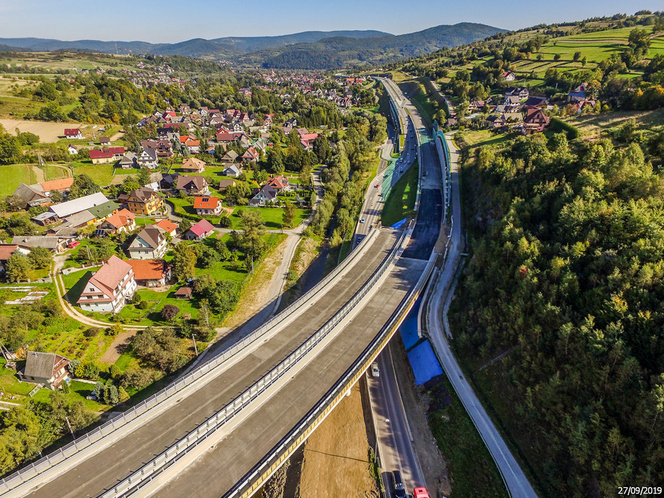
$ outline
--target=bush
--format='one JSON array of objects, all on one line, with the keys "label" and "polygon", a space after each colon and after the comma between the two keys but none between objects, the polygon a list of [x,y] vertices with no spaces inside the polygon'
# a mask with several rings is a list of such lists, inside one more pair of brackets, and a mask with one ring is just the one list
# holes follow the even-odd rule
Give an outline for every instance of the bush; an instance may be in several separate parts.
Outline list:
[{"label": "bush", "polygon": [[154,379],[153,373],[148,370],[142,369],[128,369],[122,376],[120,383],[121,388],[127,388],[142,389],[152,383]]},{"label": "bush", "polygon": [[173,305],[166,305],[162,308],[161,313],[162,320],[171,321],[177,316],[179,312],[179,308]]},{"label": "bush", "polygon": [[64,381],[61,385],[62,391],[65,394],[69,394],[71,391],[70,387],[68,382]]},{"label": "bush", "polygon": [[135,293],[132,299],[132,304],[136,305],[140,303],[141,303],[142,299],[141,295],[137,293]]},{"label": "bush", "polygon": [[79,359],[74,359],[69,362],[67,369],[68,367],[69,372],[75,375],[76,370],[80,367],[82,363]]},{"label": "bush", "polygon": [[96,336],[104,330],[98,327],[93,327],[84,331],[83,334],[86,337],[91,338]]},{"label": "bush", "polygon": [[111,365],[109,372],[112,379],[117,379],[121,377],[122,373],[120,369],[114,364],[115,365]]},{"label": "bush", "polygon": [[139,309],[144,310],[149,308],[150,307],[150,303],[147,301],[141,301],[137,306]]},{"label": "bush", "polygon": [[552,117],[550,123],[552,130],[558,133],[565,132],[569,141],[580,137],[580,133],[578,129],[572,125],[556,117]]}]

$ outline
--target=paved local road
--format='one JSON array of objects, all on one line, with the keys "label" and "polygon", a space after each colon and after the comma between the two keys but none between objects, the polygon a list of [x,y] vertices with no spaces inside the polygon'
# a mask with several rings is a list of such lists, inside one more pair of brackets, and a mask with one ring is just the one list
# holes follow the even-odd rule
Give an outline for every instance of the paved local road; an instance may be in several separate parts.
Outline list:
[{"label": "paved local road", "polygon": [[435,287],[426,316],[431,342],[446,374],[483,439],[502,475],[511,498],[537,498],[536,494],[525,475],[466,379],[452,352],[446,336],[446,317],[443,317],[443,311],[452,296],[451,288],[460,259],[462,233],[458,170],[458,152],[450,137],[446,136],[447,144],[450,149],[452,190],[452,209],[453,227],[450,237],[449,253],[438,279],[430,281]]}]

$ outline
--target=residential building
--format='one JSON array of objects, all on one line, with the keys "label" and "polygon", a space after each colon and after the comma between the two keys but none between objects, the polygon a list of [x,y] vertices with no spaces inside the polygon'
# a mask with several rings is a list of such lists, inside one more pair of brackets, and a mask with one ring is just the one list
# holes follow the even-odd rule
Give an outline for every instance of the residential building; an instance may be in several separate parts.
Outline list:
[{"label": "residential building", "polygon": [[177,299],[187,300],[191,299],[193,290],[191,287],[187,286],[181,286],[175,293],[176,300]]},{"label": "residential building", "polygon": [[168,234],[172,237],[176,236],[178,228],[178,225],[174,223],[167,219],[164,219],[153,225],[161,230],[163,234]]},{"label": "residential building", "polygon": [[7,262],[12,255],[17,252],[25,256],[29,255],[30,251],[30,248],[26,246],[21,246],[17,244],[0,244],[0,274],[5,273],[5,266]]},{"label": "residential building", "polygon": [[241,157],[242,161],[245,162],[256,162],[259,158],[259,153],[253,147],[249,147]]},{"label": "residential building", "polygon": [[24,207],[28,208],[43,205],[49,205],[51,202],[50,198],[45,194],[41,188],[21,183],[13,193],[13,196],[21,198],[25,203]]},{"label": "residential building", "polygon": [[[60,179],[48,181],[37,184],[46,195],[50,196],[53,192],[57,191],[65,195],[70,189],[74,182],[74,178],[64,178]],[[32,186],[36,188],[36,185]]]},{"label": "residential building", "polygon": [[207,220],[203,219],[194,225],[185,233],[184,238],[188,240],[203,240],[214,232],[214,226]]},{"label": "residential building", "polygon": [[67,243],[71,240],[71,237],[43,236],[17,236],[12,238],[12,244],[17,244],[22,246],[26,246],[30,248],[43,247],[48,249],[55,254],[59,254],[65,251]]},{"label": "residential building", "polygon": [[235,178],[239,177],[242,173],[242,170],[238,166],[233,164],[227,168],[223,171],[223,174],[230,177]]},{"label": "residential building", "polygon": [[129,246],[128,251],[131,258],[144,260],[149,259],[159,259],[163,257],[167,250],[168,244],[165,237],[157,227],[149,226],[139,232]]},{"label": "residential building", "polygon": [[121,168],[126,169],[138,168],[138,163],[136,154],[130,151],[125,153],[125,154],[120,160],[118,164]]},{"label": "residential building", "polygon": [[517,97],[521,100],[526,100],[529,96],[529,89],[525,87],[509,87],[505,92],[505,97]]},{"label": "residential building", "polygon": [[222,210],[222,203],[220,199],[215,197],[210,197],[204,196],[202,197],[196,197],[194,201],[194,208],[196,212],[199,216],[210,215],[219,215]]},{"label": "residential building", "polygon": [[221,162],[225,165],[231,165],[236,161],[239,156],[236,151],[232,150],[230,150],[222,157]]},{"label": "residential building", "polygon": [[201,176],[181,176],[177,178],[176,189],[180,191],[181,195],[184,193],[186,195],[209,195],[209,189],[208,184],[205,178]]},{"label": "residential building", "polygon": [[287,192],[293,190],[287,178],[283,176],[276,176],[268,178],[266,185],[271,187],[278,192]]},{"label": "residential building", "polygon": [[265,206],[268,204],[274,204],[277,200],[277,191],[273,188],[268,185],[265,185],[259,189],[255,188],[253,192],[253,196],[249,203],[250,206]]},{"label": "residential building", "polygon": [[127,207],[132,213],[150,215],[160,210],[163,206],[163,200],[155,191],[149,188],[142,187],[131,192],[130,193],[126,201]]},{"label": "residential building", "polygon": [[536,107],[543,108],[549,105],[549,100],[545,97],[530,96],[524,103],[524,106],[529,107]]},{"label": "residential building", "polygon": [[80,129],[66,129],[65,128],[64,133],[66,139],[83,139],[82,133],[81,133]]},{"label": "residential building", "polygon": [[57,214],[59,218],[64,219],[71,215],[108,202],[108,199],[100,192],[98,192],[93,194],[55,205],[50,207],[49,210]]},{"label": "residential building", "polygon": [[42,385],[53,390],[59,388],[64,380],[68,378],[68,372],[67,367],[71,360],[57,354],[32,351],[28,351],[26,357],[26,364],[21,376],[24,381]]},{"label": "residential building", "polygon": [[221,191],[225,191],[227,187],[232,186],[236,186],[236,181],[232,179],[221,179],[219,182],[219,190]]},{"label": "residential building", "polygon": [[99,141],[101,146],[110,146],[111,142],[111,141],[110,137],[100,137]]},{"label": "residential building", "polygon": [[152,259],[148,260],[129,260],[127,261],[132,267],[134,274],[134,278],[138,286],[149,287],[162,287],[170,281],[171,277],[171,265],[162,260],[157,260]]},{"label": "residential building", "polygon": [[169,190],[174,188],[177,183],[177,179],[181,176],[180,173],[169,173],[163,175],[160,183],[160,187],[165,190]]},{"label": "residential building", "polygon": [[32,221],[40,225],[45,226],[59,221],[59,217],[54,213],[47,211],[31,218]]},{"label": "residential building", "polygon": [[138,166],[144,166],[150,169],[158,167],[158,157],[155,148],[145,147],[137,159]]},{"label": "residential building", "polygon": [[90,150],[89,153],[93,164],[102,164],[111,163],[115,161],[115,157],[113,153],[109,150]]},{"label": "residential building", "polygon": [[124,306],[127,300],[131,299],[136,289],[136,284],[132,267],[128,263],[113,255],[90,279],[85,286],[77,303],[85,311],[109,312],[118,313]]},{"label": "residential building", "polygon": [[205,162],[199,159],[193,157],[189,157],[183,161],[182,169],[187,172],[202,173],[204,172],[206,164]]},{"label": "residential building", "polygon": [[92,207],[86,210],[94,216],[93,222],[96,223],[104,221],[105,219],[114,214],[117,213],[120,207],[116,202],[110,200],[100,205]]},{"label": "residential building", "polygon": [[544,114],[542,110],[538,108],[529,108],[525,117],[524,117],[522,130],[524,134],[530,134],[542,132],[546,127],[549,123],[550,118]]},{"label": "residential building", "polygon": [[135,218],[136,218],[135,214],[126,209],[123,209],[107,218],[97,229],[104,231],[105,234],[115,234],[123,232],[130,232],[136,229]]}]

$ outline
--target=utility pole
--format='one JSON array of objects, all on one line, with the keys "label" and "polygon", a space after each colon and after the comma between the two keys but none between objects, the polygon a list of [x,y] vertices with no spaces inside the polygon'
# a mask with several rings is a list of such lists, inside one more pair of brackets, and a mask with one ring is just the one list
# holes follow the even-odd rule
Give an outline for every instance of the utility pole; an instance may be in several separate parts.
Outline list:
[{"label": "utility pole", "polygon": [[74,431],[73,431],[69,420],[68,417],[65,417],[67,424],[73,439],[75,439]]},{"label": "utility pole", "polygon": [[192,334],[192,340],[194,345],[195,351],[196,356],[198,356],[197,346],[195,336],[195,334]]}]

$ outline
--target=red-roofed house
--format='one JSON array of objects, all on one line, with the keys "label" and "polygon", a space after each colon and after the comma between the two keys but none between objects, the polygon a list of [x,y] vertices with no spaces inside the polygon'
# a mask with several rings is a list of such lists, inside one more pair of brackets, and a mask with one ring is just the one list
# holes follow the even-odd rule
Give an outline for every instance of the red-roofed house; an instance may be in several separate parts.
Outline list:
[{"label": "red-roofed house", "polygon": [[17,244],[0,244],[0,274],[3,274],[5,271],[4,267],[9,259],[13,254],[17,252],[22,255],[27,256],[30,252],[29,248],[24,246],[20,246]]},{"label": "red-roofed house", "polygon": [[102,230],[107,234],[113,234],[132,231],[136,229],[135,218],[136,218],[135,214],[126,209],[122,209],[122,210],[106,219],[97,229]]},{"label": "red-roofed house", "polygon": [[126,262],[130,264],[134,272],[134,277],[137,285],[148,287],[163,287],[171,278],[171,265],[162,260],[129,260]]},{"label": "red-roofed house", "polygon": [[90,150],[89,154],[93,164],[99,164],[110,163],[115,160],[114,154],[109,150]]},{"label": "red-roofed house", "polygon": [[77,302],[83,310],[90,311],[117,313],[123,308],[127,300],[131,299],[136,289],[136,284],[133,270],[130,264],[113,255],[87,282]]},{"label": "red-roofed house", "polygon": [[178,229],[178,225],[174,223],[167,219],[164,219],[154,225],[159,228],[162,233],[169,234],[174,238]]},{"label": "red-roofed house", "polygon": [[546,126],[548,126],[550,118],[544,114],[542,110],[538,108],[529,108],[525,117],[523,121],[523,125],[522,129],[524,134],[530,134],[542,132]]},{"label": "red-roofed house", "polygon": [[125,153],[125,148],[122,146],[117,146],[115,147],[109,147],[108,151],[112,153],[113,154],[115,159],[119,159],[123,157]]},{"label": "red-roofed house", "polygon": [[280,176],[276,176],[274,177],[270,177],[267,181],[267,185],[271,187],[278,192],[286,191],[285,192],[292,190],[292,188],[287,178]]},{"label": "red-roofed house", "polygon": [[196,197],[194,203],[194,208],[199,216],[208,215],[220,215],[222,208],[222,203],[220,199],[215,197]]},{"label": "red-roofed house", "polygon": [[80,129],[66,129],[64,130],[65,138],[70,139],[83,139],[82,133],[81,133]]},{"label": "red-roofed house", "polygon": [[203,240],[214,232],[214,226],[208,221],[204,219],[200,221],[194,225],[185,233],[184,238],[188,240]]},{"label": "red-roofed house", "polygon": [[252,147],[249,147],[241,157],[243,162],[254,162],[258,160],[259,159],[259,155],[257,151]]}]

